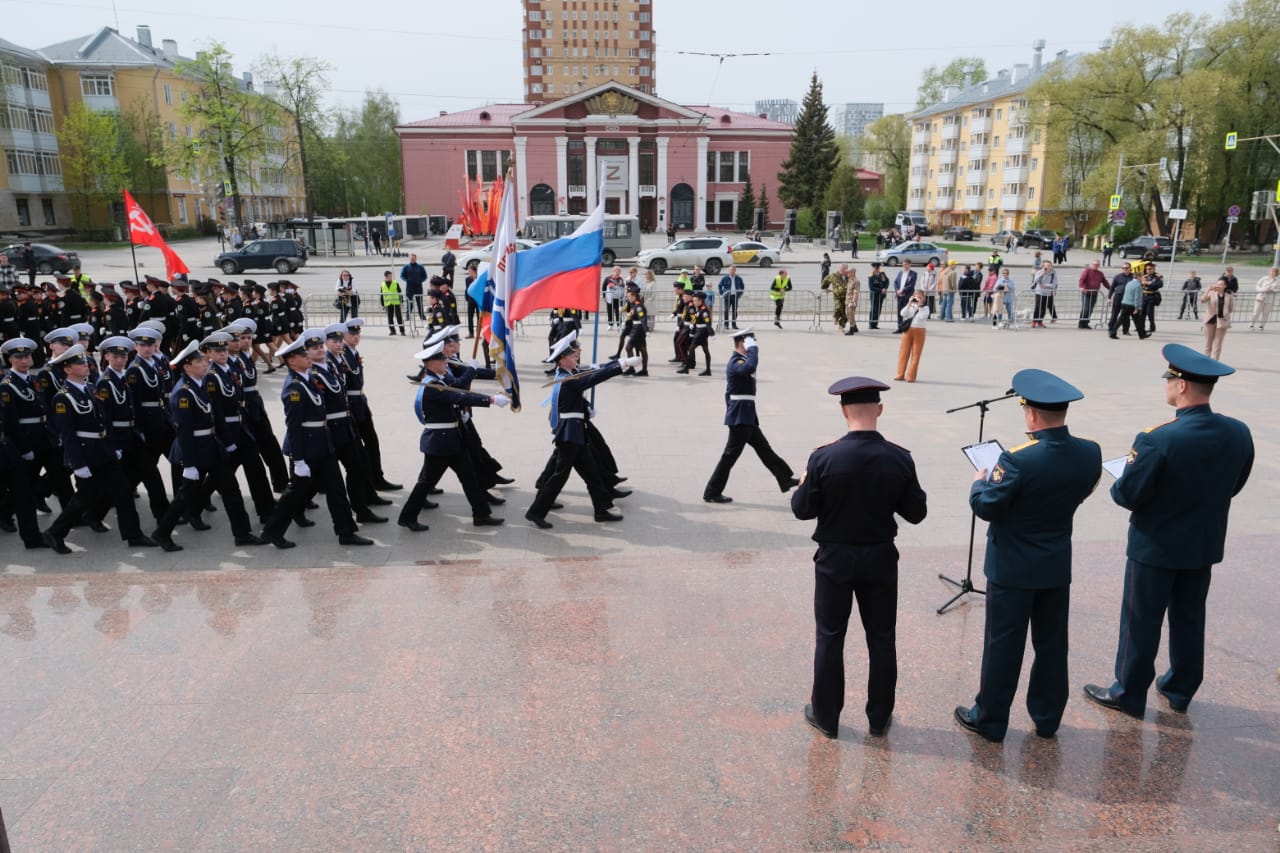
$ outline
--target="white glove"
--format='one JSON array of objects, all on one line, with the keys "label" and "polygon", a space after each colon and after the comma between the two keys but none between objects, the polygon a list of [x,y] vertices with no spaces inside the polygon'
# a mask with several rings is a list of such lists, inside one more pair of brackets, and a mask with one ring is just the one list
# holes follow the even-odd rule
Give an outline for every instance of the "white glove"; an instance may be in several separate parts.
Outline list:
[{"label": "white glove", "polygon": [[493,404],[500,408],[506,408],[510,403],[510,398],[502,394],[497,394],[492,399]]},{"label": "white glove", "polygon": [[308,465],[305,461],[299,460],[294,463],[294,475],[301,478],[309,478],[311,475],[311,471]]},{"label": "white glove", "polygon": [[470,367],[478,369],[481,363],[479,359],[473,357],[468,363]]},{"label": "white glove", "polygon": [[758,346],[758,342],[752,337],[748,337],[744,342],[744,347],[749,350],[755,350]]},{"label": "white glove", "polygon": [[594,363],[590,364],[588,369],[592,370],[596,370],[600,369],[600,365],[597,363]]},{"label": "white glove", "polygon": [[27,452],[22,454],[21,453],[21,458],[25,461],[29,462],[34,460],[34,452]]},{"label": "white glove", "polygon": [[230,444],[226,449],[228,453],[235,453],[237,449],[238,445],[234,444]]},{"label": "white glove", "polygon": [[113,451],[117,460],[123,459],[122,458],[122,451],[118,449],[117,449]]},{"label": "white glove", "polygon": [[199,481],[199,470],[195,467],[184,467],[182,473],[182,478],[191,481]]},{"label": "white glove", "polygon": [[81,479],[89,479],[93,475],[88,467],[82,467],[74,469],[75,476]]},{"label": "white glove", "polygon": [[631,356],[621,359],[621,363],[625,369],[633,369],[639,367],[643,362],[643,356]]}]

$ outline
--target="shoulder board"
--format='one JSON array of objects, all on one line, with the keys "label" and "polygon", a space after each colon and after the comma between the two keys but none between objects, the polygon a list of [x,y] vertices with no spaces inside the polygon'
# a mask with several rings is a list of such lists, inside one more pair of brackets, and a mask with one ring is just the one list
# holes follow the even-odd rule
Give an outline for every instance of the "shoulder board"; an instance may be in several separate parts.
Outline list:
[{"label": "shoulder board", "polygon": [[1162,427],[1176,422],[1176,418],[1167,421],[1147,428],[1142,432],[1146,433],[1150,433]]},{"label": "shoulder board", "polygon": [[1031,439],[1008,450],[1009,453],[1015,453],[1036,445],[1039,443],[1039,439]]}]

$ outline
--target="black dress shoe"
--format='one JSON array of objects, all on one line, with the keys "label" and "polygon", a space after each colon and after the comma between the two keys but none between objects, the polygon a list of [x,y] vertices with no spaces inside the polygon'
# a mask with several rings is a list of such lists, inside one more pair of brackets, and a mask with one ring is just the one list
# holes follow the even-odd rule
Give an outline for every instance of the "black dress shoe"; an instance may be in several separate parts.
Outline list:
[{"label": "black dress shoe", "polygon": [[550,509],[555,510],[559,510],[564,508],[564,505],[560,502],[556,501],[550,505]]},{"label": "black dress shoe", "polygon": [[873,726],[869,726],[869,734],[876,737],[883,737],[891,726],[892,724],[892,714],[880,727]]},{"label": "black dress shoe", "polygon": [[712,376],[712,372],[709,368],[702,371],[697,375],[701,376]]},{"label": "black dress shoe", "polygon": [[43,497],[35,503],[36,511],[47,514],[51,514],[52,510],[47,501]]},{"label": "black dress shoe", "polygon": [[970,708],[965,706],[956,706],[954,713],[954,718],[960,726],[970,732],[978,735],[989,741],[997,743],[1001,742],[1004,738],[994,738],[981,731],[976,724],[972,721]]},{"label": "black dress shoe", "polygon": [[391,500],[375,494],[367,499],[368,506],[387,506],[393,503]]},{"label": "black dress shoe", "polygon": [[352,546],[370,546],[374,544],[373,540],[355,533],[339,535],[338,540],[341,545]]},{"label": "black dress shoe", "polygon": [[48,549],[50,547],[44,540],[35,540],[35,541],[24,542],[24,547],[28,550]]},{"label": "black dress shoe", "polygon": [[102,533],[109,532],[110,529],[107,525],[100,521],[95,521],[87,524],[90,530],[96,533]]},{"label": "black dress shoe", "polygon": [[706,502],[720,504],[727,504],[732,502],[733,498],[720,494],[714,495],[704,495],[703,500]]},{"label": "black dress shoe", "polygon": [[1189,703],[1185,701],[1179,700],[1174,698],[1168,693],[1158,684],[1155,687],[1157,693],[1164,697],[1168,703],[1170,710],[1179,713],[1186,713]]},{"label": "black dress shoe", "polygon": [[473,526],[480,527],[494,527],[504,525],[504,519],[490,516],[473,519]]},{"label": "black dress shoe", "polygon": [[304,507],[307,510],[316,510],[320,508],[318,504],[314,501],[309,499],[305,504]]},{"label": "black dress shoe", "polygon": [[415,520],[400,520],[396,523],[401,527],[405,528],[413,532],[425,532],[429,530],[429,526]]},{"label": "black dress shoe", "polygon": [[543,530],[550,529],[554,526],[550,522],[546,521],[545,517],[539,517],[526,513],[525,518],[535,526]]},{"label": "black dress shoe", "polygon": [[636,372],[634,376],[641,377],[646,377],[650,375],[646,368]]},{"label": "black dress shoe", "polygon": [[433,487],[427,490],[427,495],[437,495],[442,494],[444,490],[438,487]]},{"label": "black dress shoe", "polygon": [[192,528],[193,530],[202,531],[206,531],[211,529],[211,525],[207,524],[196,515],[192,515],[187,518],[188,523]]},{"label": "black dress shoe", "polygon": [[17,533],[17,527],[12,519],[4,519],[0,521],[0,530],[9,533]]},{"label": "black dress shoe", "polygon": [[806,704],[804,711],[804,716],[807,723],[813,728],[829,739],[837,739],[838,735],[837,731],[825,727],[815,718],[812,704]]},{"label": "black dress shoe", "polygon": [[46,546],[50,548],[59,554],[71,554],[71,549],[65,543],[63,539],[52,534],[46,531],[42,536],[42,540]]},{"label": "black dress shoe", "polygon": [[267,544],[265,540],[254,534],[248,534],[241,536],[236,536],[234,540],[235,545],[243,547],[256,546]]},{"label": "black dress shoe", "polygon": [[619,484],[628,480],[628,477],[623,476],[619,476],[615,474],[612,478],[611,486],[615,486]]},{"label": "black dress shoe", "polygon": [[313,527],[317,524],[302,514],[293,519],[293,523],[300,528],[308,528]]},{"label": "black dress shoe", "polygon": [[779,484],[781,492],[785,493],[798,486],[801,482],[796,478],[792,477],[783,483]]},{"label": "black dress shoe", "polygon": [[1112,695],[1109,688],[1103,687],[1093,684],[1085,684],[1082,690],[1088,699],[1102,706],[1112,710],[1118,711],[1134,718],[1141,719],[1142,715],[1132,713],[1123,708],[1119,702]]},{"label": "black dress shoe", "polygon": [[688,374],[690,371],[688,367],[682,367],[675,372],[678,374]]},{"label": "black dress shoe", "polygon": [[165,552],[172,553],[182,551],[183,547],[174,542],[171,537],[154,535],[152,537],[160,548]]},{"label": "black dress shoe", "polygon": [[628,497],[632,494],[632,490],[625,489],[613,488],[608,496],[613,499],[620,499]]},{"label": "black dress shoe", "polygon": [[502,505],[506,503],[506,499],[492,494],[486,494],[487,502],[491,505]]},{"label": "black dress shoe", "polygon": [[623,520],[623,515],[606,510],[594,513],[594,520],[597,522],[618,522]]},{"label": "black dress shoe", "polygon": [[435,509],[439,507],[439,503],[432,501],[428,500],[424,500],[422,506],[423,509],[430,510]]},{"label": "black dress shoe", "polygon": [[498,485],[507,485],[515,483],[515,479],[494,474],[493,478],[493,482]]},{"label": "black dress shoe", "polygon": [[375,524],[386,523],[389,519],[386,517],[379,516],[369,511],[365,511],[357,514],[355,518],[358,523]]},{"label": "black dress shoe", "polygon": [[128,539],[127,544],[131,547],[158,547],[158,543],[150,537],[145,535],[139,535]]},{"label": "black dress shoe", "polygon": [[391,483],[384,478],[374,484],[375,489],[382,491],[394,491],[402,489],[404,485]]}]

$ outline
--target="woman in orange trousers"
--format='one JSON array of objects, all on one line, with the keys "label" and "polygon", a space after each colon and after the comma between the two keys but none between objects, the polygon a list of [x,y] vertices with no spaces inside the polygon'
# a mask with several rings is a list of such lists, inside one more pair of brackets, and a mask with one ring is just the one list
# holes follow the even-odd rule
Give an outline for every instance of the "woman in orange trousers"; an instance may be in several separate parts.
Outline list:
[{"label": "woman in orange trousers", "polygon": [[899,313],[904,321],[910,320],[910,324],[902,334],[898,356],[897,371],[894,380],[912,382],[916,381],[919,364],[925,341],[926,333],[925,326],[930,314],[924,293],[917,290]]}]

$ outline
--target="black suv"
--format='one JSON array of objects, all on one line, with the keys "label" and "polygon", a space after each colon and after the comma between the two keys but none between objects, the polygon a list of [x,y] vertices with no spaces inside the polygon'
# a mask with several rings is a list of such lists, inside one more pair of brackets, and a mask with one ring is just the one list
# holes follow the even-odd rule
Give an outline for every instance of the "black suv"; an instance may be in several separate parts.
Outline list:
[{"label": "black suv", "polygon": [[976,238],[974,233],[970,228],[956,227],[952,227],[945,230],[942,235],[942,240],[963,241],[972,241]]},{"label": "black suv", "polygon": [[1059,235],[1051,229],[1028,229],[1022,236],[1020,240],[1020,245],[1027,248],[1044,249],[1051,248],[1054,241],[1058,239]]},{"label": "black suv", "polygon": [[1144,235],[1136,238],[1129,242],[1118,247],[1117,251],[1121,258],[1140,257],[1144,256],[1148,251],[1152,251],[1157,259],[1170,259],[1172,252],[1172,241],[1170,237]]},{"label": "black suv", "polygon": [[299,243],[291,239],[262,239],[247,243],[241,249],[219,254],[213,262],[225,275],[234,275],[251,269],[273,269],[281,274],[290,274],[306,264],[306,253]]}]

